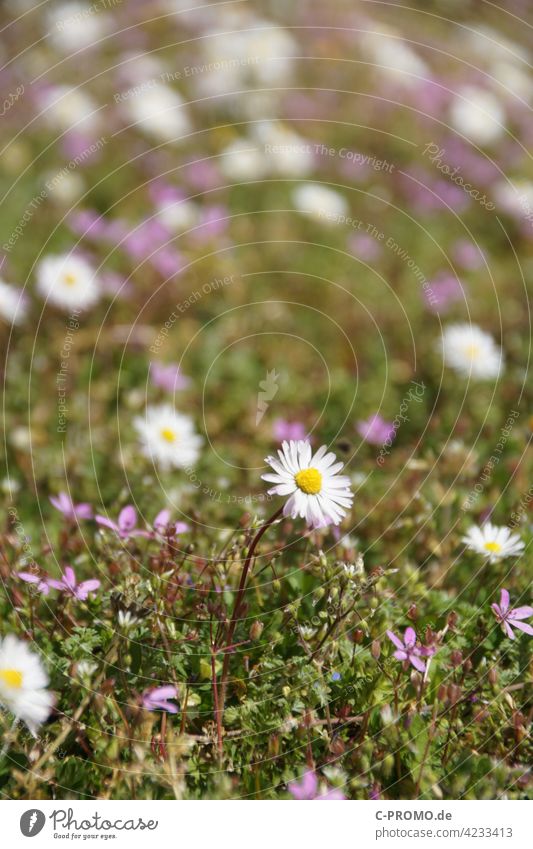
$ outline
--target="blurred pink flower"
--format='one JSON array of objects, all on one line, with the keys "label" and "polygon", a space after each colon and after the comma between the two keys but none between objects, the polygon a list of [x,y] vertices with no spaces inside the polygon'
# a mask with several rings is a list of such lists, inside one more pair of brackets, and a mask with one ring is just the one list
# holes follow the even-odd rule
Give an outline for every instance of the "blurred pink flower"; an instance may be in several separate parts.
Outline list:
[{"label": "blurred pink flower", "polygon": [[273,424],[273,434],[276,441],[282,442],[285,440],[305,440],[307,437],[306,427],[303,423],[296,421],[291,422],[283,419],[276,419]]},{"label": "blurred pink flower", "polygon": [[120,538],[125,539],[132,537],[139,536],[146,537],[150,535],[147,531],[137,528],[137,513],[135,509],[132,505],[128,505],[121,510],[116,523],[106,517],[100,515],[96,515],[95,520],[100,525],[109,528],[119,535]]},{"label": "blurred pink flower", "polygon": [[316,775],[313,771],[308,771],[303,776],[300,782],[289,782],[288,789],[295,800],[345,800],[344,794],[339,790],[335,789],[331,789],[321,794],[318,793],[318,779]]},{"label": "blurred pink flower", "polygon": [[510,596],[508,590],[502,589],[501,592],[500,604],[493,603],[491,606],[497,620],[501,625],[503,630],[511,640],[516,639],[512,627],[519,629],[529,635],[533,635],[533,627],[527,623],[520,621],[533,616],[533,607],[528,606],[524,606],[510,610]]},{"label": "blurred pink flower", "polygon": [[153,523],[153,528],[156,534],[163,535],[167,535],[168,531],[172,529],[174,534],[177,535],[185,532],[189,530],[189,525],[180,521],[173,523],[170,522],[170,510],[166,509],[162,509],[157,515]]},{"label": "blurred pink flower", "polygon": [[100,586],[100,581],[96,579],[92,579],[84,581],[78,584],[76,578],[74,570],[69,566],[64,569],[64,574],[60,580],[48,578],[47,582],[50,587],[57,589],[70,595],[81,601],[86,600],[90,592],[97,590]]},{"label": "blurred pink flower", "polygon": [[429,281],[428,286],[424,288],[423,293],[428,307],[432,312],[437,313],[444,312],[449,305],[455,301],[461,300],[464,296],[463,288],[459,280],[454,276],[446,272],[440,272],[433,280]]},{"label": "blurred pink flower", "polygon": [[75,505],[68,494],[64,492],[60,492],[58,496],[50,496],[50,501],[54,507],[62,513],[67,518],[71,520],[82,519],[91,519],[93,516],[93,511],[91,505],[87,503],[82,503]]},{"label": "blurred pink flower", "polygon": [[145,690],[142,696],[142,703],[144,708],[149,711],[160,710],[164,710],[175,715],[178,711],[178,706],[166,700],[177,698],[177,690],[175,686],[169,685]]},{"label": "blurred pink flower", "polygon": [[381,248],[377,241],[372,236],[363,233],[351,237],[348,242],[348,246],[352,253],[364,261],[371,261],[377,259],[381,254]]},{"label": "blurred pink flower", "polygon": [[191,382],[189,378],[182,374],[179,366],[173,363],[165,364],[158,362],[151,363],[150,375],[153,384],[159,388],[163,389],[168,392],[172,392],[186,388]]},{"label": "blurred pink flower", "polygon": [[357,430],[361,437],[367,442],[374,445],[380,445],[395,438],[395,430],[392,422],[389,422],[382,418],[379,414],[375,414],[366,420],[362,420],[357,423]]},{"label": "blurred pink flower", "polygon": [[480,268],[484,265],[485,261],[484,255],[479,247],[473,243],[466,240],[458,240],[453,247],[453,256],[457,263],[467,270],[475,270]]}]

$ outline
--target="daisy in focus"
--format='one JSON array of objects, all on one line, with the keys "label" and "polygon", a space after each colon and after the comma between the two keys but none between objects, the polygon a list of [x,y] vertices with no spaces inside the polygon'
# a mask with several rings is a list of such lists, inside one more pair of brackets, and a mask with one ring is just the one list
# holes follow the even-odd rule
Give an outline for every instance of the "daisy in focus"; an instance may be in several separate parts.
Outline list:
[{"label": "daisy in focus", "polygon": [[53,695],[46,689],[49,679],[39,657],[30,650],[25,642],[11,635],[7,635],[0,644],[0,703],[18,719],[24,721],[33,735],[37,736],[37,728],[49,717],[54,701]]},{"label": "daisy in focus", "polygon": [[144,455],[165,470],[173,467],[178,468],[184,468],[194,465],[198,458],[202,438],[195,433],[192,419],[175,411],[171,404],[164,404],[156,406],[148,407],[144,417],[137,417],[133,422],[140,438]]},{"label": "daisy in focus", "polygon": [[533,637],[533,627],[527,623],[522,621],[533,616],[533,607],[529,606],[524,606],[510,610],[510,597],[509,592],[505,589],[501,589],[500,604],[493,603],[491,607],[497,620],[506,634],[512,640],[516,639],[512,628],[516,628]]},{"label": "daisy in focus", "polygon": [[465,323],[446,326],[441,337],[441,348],[445,364],[465,376],[481,379],[489,379],[498,376],[503,365],[503,359],[501,350],[490,335],[477,326]]},{"label": "daisy in focus", "polygon": [[97,302],[100,296],[100,289],[93,269],[82,257],[71,254],[44,257],[37,267],[37,289],[44,299],[67,311],[87,309]]},{"label": "daisy in focus", "polygon": [[495,562],[506,557],[520,555],[525,546],[523,542],[518,535],[514,534],[505,526],[496,526],[488,522],[481,527],[473,526],[461,540],[471,550],[486,556],[491,563]]},{"label": "daisy in focus", "polygon": [[283,510],[283,515],[303,519],[314,529],[328,526],[330,524],[338,525],[346,515],[346,510],[352,507],[353,495],[350,489],[350,478],[339,475],[344,464],[337,461],[333,452],[327,453],[327,446],[323,446],[313,455],[310,443],[305,440],[282,442],[282,449],[278,451],[278,457],[268,456],[265,460],[274,472],[262,476],[263,480],[276,485],[267,491],[269,495],[289,496]]}]

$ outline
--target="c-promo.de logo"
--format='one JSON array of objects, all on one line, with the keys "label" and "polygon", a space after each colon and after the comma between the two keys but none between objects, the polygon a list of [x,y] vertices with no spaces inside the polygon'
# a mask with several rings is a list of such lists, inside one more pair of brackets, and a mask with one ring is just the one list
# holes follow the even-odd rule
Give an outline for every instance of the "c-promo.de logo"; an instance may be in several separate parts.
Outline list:
[{"label": "c-promo.de logo", "polygon": [[28,837],[32,837],[38,834],[44,827],[46,820],[45,814],[41,811],[37,809],[30,809],[22,814],[20,821],[20,829],[23,835]]}]

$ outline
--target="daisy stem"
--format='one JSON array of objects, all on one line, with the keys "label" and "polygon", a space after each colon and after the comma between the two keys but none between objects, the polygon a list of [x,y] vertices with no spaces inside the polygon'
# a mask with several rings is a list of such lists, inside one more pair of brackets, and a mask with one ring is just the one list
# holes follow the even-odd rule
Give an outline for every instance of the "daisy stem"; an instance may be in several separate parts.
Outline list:
[{"label": "daisy stem", "polygon": [[[250,545],[249,550],[244,563],[239,585],[230,621],[227,629],[225,643],[225,648],[231,646],[235,630],[241,609],[249,571],[257,545],[266,531],[281,515],[284,507],[280,507],[257,531]],[[223,717],[226,693],[230,659],[230,651],[224,651],[223,669],[222,668],[218,710],[221,718]]]}]

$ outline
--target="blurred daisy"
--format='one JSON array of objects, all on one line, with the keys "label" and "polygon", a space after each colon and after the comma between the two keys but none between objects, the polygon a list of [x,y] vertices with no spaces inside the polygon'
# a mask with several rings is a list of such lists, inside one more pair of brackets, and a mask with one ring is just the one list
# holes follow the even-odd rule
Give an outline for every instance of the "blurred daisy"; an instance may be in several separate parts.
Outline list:
[{"label": "blurred daisy", "polygon": [[47,23],[49,28],[48,37],[52,45],[59,50],[69,54],[86,47],[96,44],[105,36],[109,29],[108,15],[94,14],[95,7],[75,0],[70,0],[53,7],[47,13]]},{"label": "blurred daisy", "polygon": [[131,121],[140,129],[159,140],[166,141],[177,141],[191,130],[188,116],[185,110],[184,101],[176,91],[164,85],[159,85],[141,92],[126,101],[126,107]]},{"label": "blurred daisy", "polygon": [[457,93],[451,105],[450,116],[451,123],[454,128],[473,142],[481,145],[491,143],[501,136],[505,130],[505,114],[499,102],[491,92],[474,86],[467,86]]},{"label": "blurred daisy", "polygon": [[0,280],[0,314],[9,324],[19,324],[25,319],[27,308],[27,299],[22,291]]},{"label": "blurred daisy", "polygon": [[267,166],[265,156],[255,143],[247,139],[236,139],[223,149],[219,158],[219,164],[222,174],[228,179],[237,181],[261,179],[266,174]]},{"label": "blurred daisy", "polygon": [[39,92],[38,112],[43,112],[45,118],[50,125],[67,131],[74,128],[87,133],[92,133],[98,129],[100,124],[99,108],[89,95],[85,94],[81,89],[65,85],[56,85]]},{"label": "blurred daisy", "polygon": [[294,519],[298,517],[305,519],[312,528],[324,527],[332,523],[338,525],[346,514],[345,508],[350,508],[353,500],[349,477],[338,475],[344,464],[336,461],[335,454],[327,453],[327,447],[323,446],[313,455],[309,441],[301,441],[282,442],[282,449],[278,451],[278,458],[269,455],[265,460],[275,472],[261,476],[264,480],[276,484],[267,493],[283,496],[289,496],[283,510],[283,514]]},{"label": "blurred daisy", "polygon": [[441,344],[445,364],[463,375],[480,379],[488,379],[498,376],[503,363],[502,351],[490,335],[477,326],[465,323],[461,324],[448,325],[442,333]]},{"label": "blurred daisy", "polygon": [[42,297],[63,309],[68,311],[88,309],[100,298],[100,290],[94,271],[88,263],[82,258],[73,254],[64,254],[45,257],[37,266],[37,288]]},{"label": "blurred daisy", "polygon": [[7,635],[0,644],[0,703],[19,720],[24,721],[33,735],[37,736],[37,728],[49,717],[53,704],[53,695],[46,690],[49,680],[39,657],[30,650],[25,642],[11,635]]},{"label": "blurred daisy", "polygon": [[520,555],[525,546],[523,542],[518,535],[514,534],[505,526],[496,526],[488,522],[481,527],[473,526],[461,540],[471,550],[488,557],[489,562],[495,562],[506,557]]},{"label": "blurred daisy", "polygon": [[333,222],[346,216],[349,209],[346,199],[339,193],[323,185],[311,183],[307,183],[297,187],[292,194],[293,201],[295,206],[300,212],[308,214],[318,219]]},{"label": "blurred daisy", "polygon": [[139,435],[143,448],[143,454],[164,469],[168,469],[172,467],[183,468],[194,465],[197,461],[202,440],[195,432],[192,419],[175,411],[172,405],[168,404],[148,407],[144,417],[138,417],[133,421]]}]

